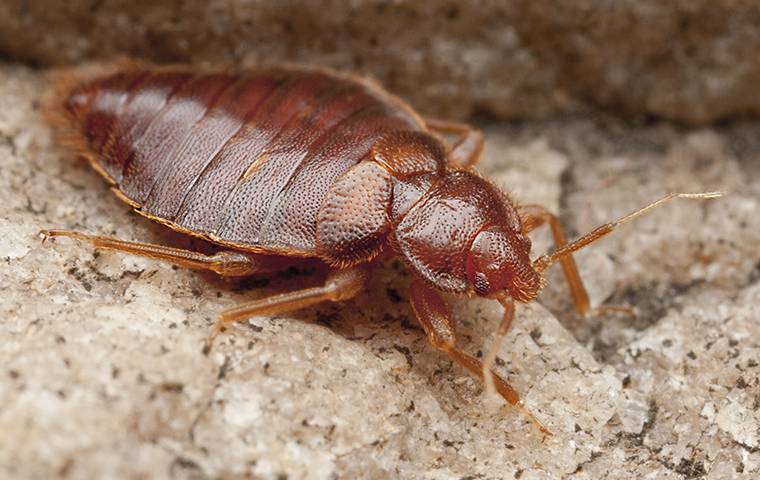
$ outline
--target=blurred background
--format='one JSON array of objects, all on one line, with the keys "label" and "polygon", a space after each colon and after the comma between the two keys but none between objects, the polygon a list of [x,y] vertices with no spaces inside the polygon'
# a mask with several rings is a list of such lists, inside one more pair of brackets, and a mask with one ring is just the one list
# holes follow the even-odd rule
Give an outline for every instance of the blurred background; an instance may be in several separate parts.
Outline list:
[{"label": "blurred background", "polygon": [[556,2],[548,0],[462,1],[327,0],[317,1],[216,0],[204,1],[97,0],[57,2],[6,0],[0,4],[0,52],[4,57],[39,66],[66,65],[123,55],[163,62],[261,63],[292,62],[317,64],[368,73],[427,113],[462,118],[482,114],[504,119],[540,118],[595,107],[633,118],[661,118],[688,125],[701,125],[760,113],[760,95],[755,95],[760,76],[760,5],[753,1],[729,0],[645,0]]}]

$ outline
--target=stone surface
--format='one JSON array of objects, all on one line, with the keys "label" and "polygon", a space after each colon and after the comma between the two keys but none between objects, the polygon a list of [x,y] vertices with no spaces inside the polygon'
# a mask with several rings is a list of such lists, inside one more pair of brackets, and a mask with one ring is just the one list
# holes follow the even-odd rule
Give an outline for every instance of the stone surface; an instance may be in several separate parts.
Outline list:
[{"label": "stone surface", "polygon": [[475,112],[513,119],[544,117],[552,113],[583,110],[588,105],[644,118],[655,116],[692,124],[704,124],[721,119],[760,113],[760,98],[755,91],[760,78],[760,28],[760,4],[743,0],[624,0],[615,2],[538,0],[480,1],[395,1],[379,0],[299,2],[233,0],[145,2],[118,0],[47,2],[8,0],[0,3],[0,54],[49,66],[126,55],[162,62],[307,62],[369,73],[428,113],[463,118]]},{"label": "stone surface", "polygon": [[[500,353],[499,368],[556,436],[545,440],[513,409],[494,410],[479,383],[428,346],[407,304],[408,273],[394,260],[377,270],[369,289],[347,305],[325,305],[298,314],[255,318],[223,336],[210,356],[200,350],[217,312],[236,303],[318,281],[318,272],[297,271],[258,280],[233,283],[148,260],[100,251],[61,238],[43,246],[36,235],[40,228],[64,227],[124,238],[205,248],[130,213],[91,168],[55,146],[36,109],[44,86],[39,73],[9,63],[0,67],[0,191],[5,193],[0,209],[0,314],[0,475],[4,478],[380,478],[756,478],[760,472],[760,325],[757,321],[760,296],[760,123],[748,122],[701,130],[683,130],[664,124],[633,128],[606,117],[571,117],[535,123],[485,126],[489,142],[481,170],[520,201],[543,203],[559,214],[572,233],[584,232],[674,190],[727,190],[728,197],[710,202],[677,201],[624,228],[576,256],[593,301],[633,305],[637,318],[606,314],[584,319],[573,314],[560,270],[553,268],[539,303],[519,308],[516,323]],[[452,299],[465,349],[482,352],[501,316],[495,301]],[[552,245],[546,231],[534,234],[537,255]]]}]

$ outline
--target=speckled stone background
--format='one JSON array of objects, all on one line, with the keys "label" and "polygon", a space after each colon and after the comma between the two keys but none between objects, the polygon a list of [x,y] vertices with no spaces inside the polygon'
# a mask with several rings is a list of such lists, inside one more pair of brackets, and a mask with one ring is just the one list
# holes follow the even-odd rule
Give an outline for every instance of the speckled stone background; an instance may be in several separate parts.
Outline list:
[{"label": "speckled stone background", "polygon": [[[0,185],[0,318],[0,477],[12,479],[87,478],[345,478],[501,479],[759,478],[760,461],[760,124],[757,120],[760,28],[754,1],[577,2],[562,8],[552,2],[426,2],[250,2],[106,2],[2,2],[0,9]],[[560,270],[553,268],[540,302],[518,309],[518,319],[499,356],[499,368],[556,436],[544,440],[520,415],[487,402],[481,385],[428,346],[406,303],[409,278],[402,265],[392,261],[376,272],[369,289],[351,302],[271,318],[257,317],[225,334],[209,357],[202,354],[203,340],[218,311],[239,302],[319,281],[314,271],[293,271],[267,278],[233,282],[143,259],[103,252],[63,239],[42,246],[36,234],[40,228],[64,227],[129,239],[201,247],[129,212],[92,169],[55,145],[37,110],[45,88],[42,65],[74,63],[126,53],[163,61],[309,61],[373,73],[424,112],[462,118],[475,113],[489,140],[481,171],[520,200],[548,205],[576,235],[672,191],[725,190],[727,197],[707,202],[677,201],[628,226],[577,256],[594,304],[626,304],[636,308],[636,319],[608,314],[582,319],[573,314]],[[482,352],[501,316],[495,302],[452,299],[465,349]],[[535,233],[536,253],[551,248],[547,232]]]},{"label": "speckled stone background", "polygon": [[477,112],[510,119],[535,118],[562,112],[578,112],[591,105],[623,112],[629,117],[660,117],[695,125],[760,112],[757,86],[760,81],[760,4],[753,0],[624,0],[612,2],[539,0],[467,1],[423,0],[330,0],[308,1],[248,0],[72,0],[64,2],[9,0],[0,2],[0,50],[15,59],[42,65],[61,64],[125,54],[166,62],[308,62],[369,73],[428,113],[464,117]]}]

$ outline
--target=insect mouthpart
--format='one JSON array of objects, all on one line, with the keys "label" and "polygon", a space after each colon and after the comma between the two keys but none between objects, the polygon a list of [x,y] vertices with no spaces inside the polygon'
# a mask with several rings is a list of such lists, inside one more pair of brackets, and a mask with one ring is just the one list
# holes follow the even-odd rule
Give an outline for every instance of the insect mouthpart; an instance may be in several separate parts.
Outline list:
[{"label": "insect mouthpart", "polygon": [[521,303],[528,303],[534,301],[545,285],[545,278],[539,273],[532,270],[530,277],[513,276],[511,283],[504,291],[514,300]]}]

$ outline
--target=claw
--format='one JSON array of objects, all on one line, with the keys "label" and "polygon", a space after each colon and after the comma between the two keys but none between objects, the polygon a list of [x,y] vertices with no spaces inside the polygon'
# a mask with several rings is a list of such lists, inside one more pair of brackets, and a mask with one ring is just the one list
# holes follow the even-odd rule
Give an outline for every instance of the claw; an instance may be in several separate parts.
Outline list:
[{"label": "claw", "polygon": [[66,230],[54,229],[44,229],[39,231],[38,235],[40,236],[43,244],[48,240],[53,237],[62,236],[68,236],[74,238],[82,238],[81,234],[74,232]]},{"label": "claw", "polygon": [[224,323],[221,321],[217,321],[206,339],[206,343],[203,349],[203,354],[209,354],[213,346],[214,341],[219,334],[224,330]]},{"label": "claw", "polygon": [[53,236],[54,236],[54,231],[45,229],[46,230],[39,230],[38,235],[41,239],[41,243],[44,245],[47,241],[49,239]]},{"label": "claw", "polygon": [[516,408],[531,421],[531,422],[543,435],[542,443],[547,438],[555,435],[537,419],[524,405],[521,400],[515,407]]}]

